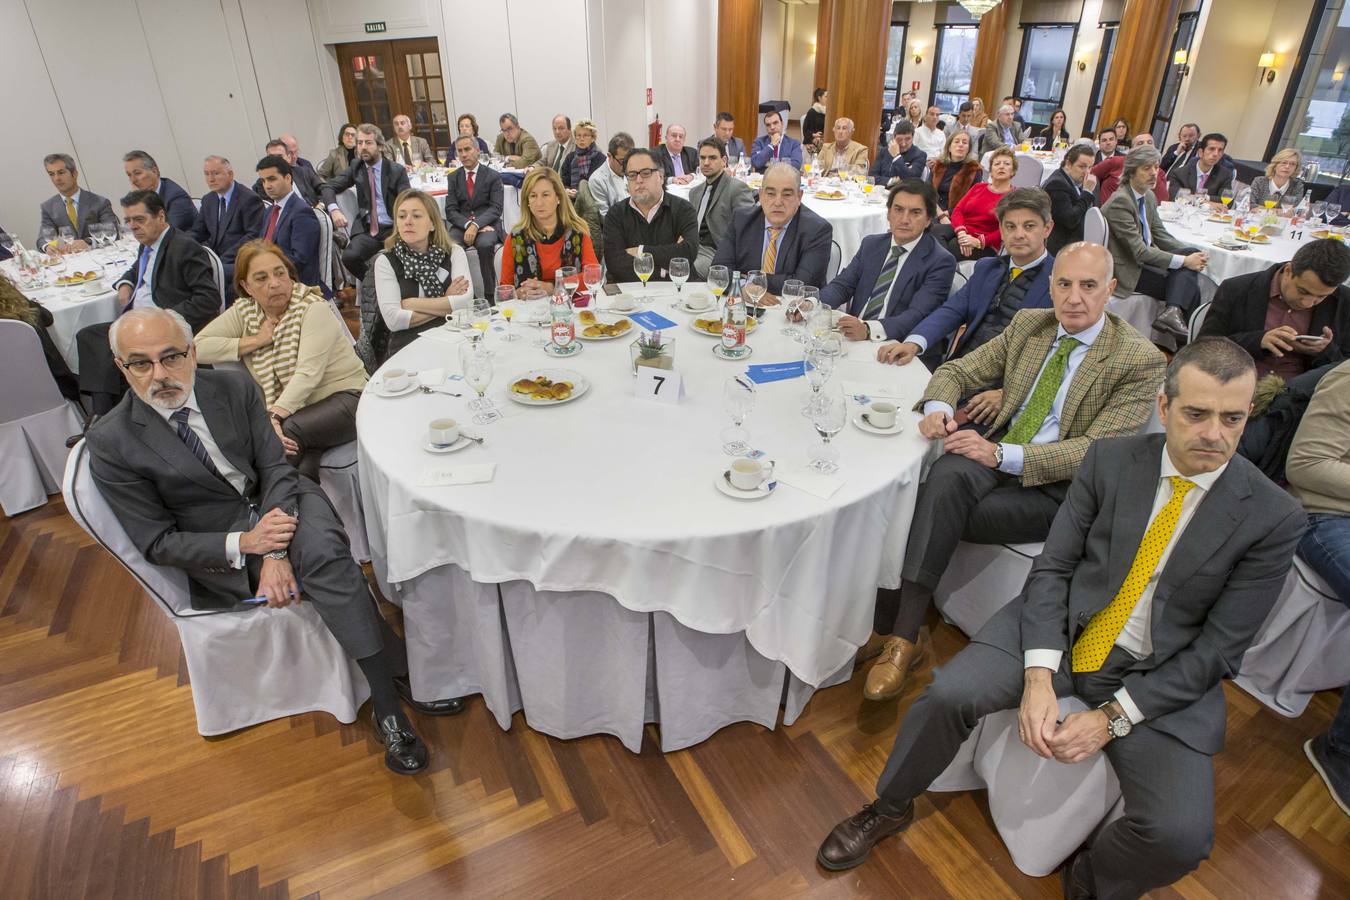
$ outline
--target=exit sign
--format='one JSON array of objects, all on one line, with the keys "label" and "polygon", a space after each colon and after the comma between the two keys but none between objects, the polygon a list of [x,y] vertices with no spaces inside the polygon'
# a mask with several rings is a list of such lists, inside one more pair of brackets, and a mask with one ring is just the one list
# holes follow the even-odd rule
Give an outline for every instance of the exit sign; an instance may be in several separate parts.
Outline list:
[{"label": "exit sign", "polygon": [[386,23],[382,21],[378,22],[368,22],[364,24],[364,29],[366,34],[383,33],[387,31]]}]

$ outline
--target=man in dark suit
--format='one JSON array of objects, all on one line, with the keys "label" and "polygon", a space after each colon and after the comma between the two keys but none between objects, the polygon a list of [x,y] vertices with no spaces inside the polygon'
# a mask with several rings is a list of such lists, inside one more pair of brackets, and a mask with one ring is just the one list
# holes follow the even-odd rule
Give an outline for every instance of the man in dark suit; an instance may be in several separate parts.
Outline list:
[{"label": "man in dark suit", "polygon": [[326,296],[331,286],[322,284],[320,262],[323,253],[331,252],[330,248],[321,246],[322,232],[314,211],[296,191],[293,180],[293,170],[284,156],[270,155],[261,159],[257,165],[258,180],[272,205],[263,215],[252,237],[260,237],[276,243],[296,266],[303,284],[320,286]]},{"label": "man in dark suit", "polygon": [[504,201],[504,190],[500,175],[489,167],[480,165],[480,152],[476,142],[461,136],[456,141],[455,148],[461,167],[449,176],[445,201],[446,221],[452,238],[466,246],[475,247],[486,294],[493,297],[497,280],[494,258],[494,250],[502,241],[502,216]]},{"label": "man in dark suit", "polygon": [[[1000,335],[1020,309],[1052,307],[1049,285],[1055,258],[1047,252],[1046,242],[1052,228],[1049,202],[1044,192],[1035,188],[1016,188],[1006,194],[995,207],[1006,255],[978,260],[969,280],[934,311],[921,320],[903,342],[882,344],[876,356],[880,362],[904,365],[919,355],[931,369],[942,361],[950,343],[954,343],[948,358],[962,357]],[[991,422],[998,405],[991,403],[985,413]]]},{"label": "man in dark suit", "polygon": [[703,140],[698,147],[700,171],[706,179],[691,190],[689,200],[696,213],[699,231],[699,252],[693,263],[694,272],[699,279],[705,279],[721,238],[729,233],[733,216],[739,211],[755,207],[754,192],[742,181],[726,173],[728,161],[723,144],[719,138],[711,137]]},{"label": "man in dark suit", "polygon": [[670,260],[685,257],[692,265],[699,252],[699,227],[694,209],[689,202],[664,192],[663,170],[649,149],[636,148],[628,153],[624,163],[629,196],[614,203],[604,218],[604,253],[607,280],[612,284],[638,281],[633,265],[634,259],[641,251],[652,255],[654,268],[650,281],[668,280]]},{"label": "man in dark suit", "polygon": [[302,187],[301,193],[308,200],[312,194],[314,199],[310,201],[311,205],[319,205],[323,180],[311,162],[302,156],[298,141],[292,134],[283,133],[278,136],[277,140],[284,149],[284,156],[291,165],[296,183]]},{"label": "man in dark suit", "polygon": [[717,115],[712,136],[717,138],[723,142],[728,159],[740,159],[746,156],[746,149],[742,140],[734,136],[735,120],[730,112],[722,111]]},{"label": "man in dark suit", "polygon": [[45,227],[57,232],[62,228],[71,228],[77,241],[81,243],[74,249],[83,249],[88,246],[90,224],[117,226],[118,220],[109,200],[89,191],[81,189],[78,183],[78,173],[73,158],[67,154],[50,154],[44,158],[44,167],[58,193],[41,204],[39,234]]},{"label": "man in dark suit", "polygon": [[[121,199],[123,217],[140,245],[137,261],[113,284],[118,293],[119,316],[133,308],[158,308],[175,310],[188,322],[195,333],[221,312],[222,301],[208,254],[189,234],[172,227],[167,222],[164,203],[159,194],[151,190],[136,190]],[[117,403],[126,387],[109,350],[107,338],[110,323],[99,323],[82,328],[76,335],[81,392],[90,395],[93,414],[105,414]]]},{"label": "man in dark suit", "polygon": [[[294,164],[285,142],[279,138],[269,141],[265,146],[265,153],[270,156],[276,156],[285,160],[290,167],[293,186],[304,202],[311,207],[321,206],[323,184],[323,180],[312,167],[304,167]],[[253,191],[261,200],[268,201],[269,199],[260,178],[253,184]]]},{"label": "man in dark suit", "polygon": [[1184,188],[1197,195],[1204,194],[1214,203],[1220,203],[1223,190],[1234,187],[1235,169],[1224,163],[1227,138],[1220,133],[1210,133],[1201,139],[1199,152],[1190,161],[1176,165],[1167,173],[1168,194],[1174,200],[1179,190]]},{"label": "man in dark suit", "polygon": [[357,129],[357,158],[347,170],[325,183],[322,190],[323,200],[336,227],[341,228],[350,224],[336,203],[337,194],[355,186],[358,210],[356,221],[351,223],[351,237],[341,261],[359,283],[364,277],[369,259],[383,249],[384,240],[393,232],[394,202],[401,192],[411,188],[405,168],[392,163],[383,156],[384,138],[379,128],[373,124],[363,123]]},{"label": "man in dark suit", "polygon": [[[1350,274],[1350,250],[1342,242],[1327,238],[1303,245],[1288,263],[1274,265],[1263,271],[1228,278],[1219,286],[1202,324],[1200,335],[1228,337],[1247,350],[1255,362],[1259,375],[1274,373],[1288,381],[1308,371],[1340,362],[1350,356],[1350,290],[1343,283]],[[1298,340],[1301,335],[1315,340]]]},{"label": "man in dark suit", "polygon": [[1161,160],[1161,168],[1164,173],[1169,173],[1178,163],[1184,164],[1190,161],[1197,152],[1201,133],[1199,125],[1194,123],[1187,123],[1182,126],[1178,133],[1178,141],[1166,148]]},{"label": "man in dark suit", "polygon": [[[883,165],[880,159],[874,173],[887,182],[897,179],[914,178],[923,178],[928,158],[927,153],[914,144],[915,127],[908,119],[901,119],[895,124],[893,138],[888,144],[883,155],[890,158],[890,162]],[[890,152],[892,146],[896,151],[893,156]]]},{"label": "man in dark suit", "polygon": [[[398,705],[399,693],[408,698],[406,649],[378,612],[339,519],[322,490],[288,463],[256,383],[246,373],[196,371],[196,351],[186,322],[168,310],[138,309],[119,320],[110,335],[111,349],[133,392],[87,432],[92,476],[133,543],[151,564],[176,568],[185,572],[194,609],[246,611],[248,598],[260,598],[273,608],[309,601],[347,654],[357,661],[371,688],[374,724],[386,747],[386,765],[397,774],[412,774],[426,767],[427,751]],[[431,704],[434,715],[461,711],[462,700]]]},{"label": "man in dark suit", "polygon": [[1087,211],[1097,205],[1094,191],[1098,181],[1091,173],[1094,156],[1091,146],[1073,145],[1065,154],[1062,166],[1048,177],[1041,186],[1050,198],[1054,227],[1046,243],[1051,253],[1056,253],[1069,244],[1083,240],[1083,222]]},{"label": "man in dark suit", "polygon": [[759,270],[766,274],[768,305],[774,305],[788,279],[798,279],[808,286],[821,287],[825,284],[831,248],[833,230],[830,223],[802,204],[801,173],[788,163],[770,165],[761,186],[760,204],[737,211],[733,216],[729,229],[719,238],[712,264],[744,272]]},{"label": "man in dark suit", "polygon": [[[1210,338],[1182,348],[1169,367],[1163,397],[1156,402],[1166,433],[1097,441],[1088,451],[1019,596],[997,613],[966,647],[936,673],[932,684],[909,709],[877,787],[878,801],[836,826],[819,850],[818,861],[831,870],[859,865],[878,841],[909,826],[915,798],[939,775],[983,715],[1020,706],[1020,739],[1038,755],[1072,765],[1105,751],[1124,795],[1125,815],[1102,828],[1091,845],[1067,861],[1063,874],[1066,898],[1133,898],[1178,880],[1207,856],[1213,841],[1213,755],[1223,748],[1226,719],[1222,679],[1231,676],[1279,595],[1306,521],[1297,503],[1234,451],[1251,407],[1256,375],[1248,354],[1228,341]],[[1094,708],[1059,718],[1057,698],[1070,693]]]},{"label": "man in dark suit", "polygon": [[764,114],[763,119],[766,133],[756,138],[751,149],[751,164],[756,172],[765,172],[768,166],[777,161],[789,162],[800,170],[803,163],[802,143],[784,133],[784,122],[780,113],[775,110]]},{"label": "man in dark suit", "polygon": [[955,259],[926,231],[936,214],[937,202],[932,186],[916,179],[905,179],[890,187],[887,204],[889,233],[865,237],[853,259],[821,292],[822,303],[846,310],[839,327],[850,340],[901,340],[924,318],[947,299],[955,271]]},{"label": "man in dark suit", "polygon": [[193,229],[197,216],[196,208],[185,190],[170,179],[161,177],[157,163],[148,153],[142,150],[133,150],[123,156],[124,170],[134,191],[151,190],[159,194],[163,202],[168,224],[177,230],[190,233]]},{"label": "man in dark suit", "polygon": [[1098,138],[1098,148],[1094,160],[1094,165],[1100,163],[1106,159],[1117,156],[1124,156],[1126,151],[1119,146],[1119,137],[1113,128],[1106,128],[1101,131]]},{"label": "man in dark suit", "polygon": [[666,130],[666,139],[664,144],[653,149],[654,155],[663,168],[667,179],[673,178],[677,184],[686,184],[693,180],[698,164],[698,158],[694,148],[686,145],[686,132],[684,126],[672,123]]},{"label": "man in dark suit", "polygon": [[221,261],[224,269],[227,300],[234,297],[233,279],[235,255],[239,247],[245,242],[256,237],[263,218],[263,204],[254,193],[237,186],[231,164],[224,157],[212,155],[206,158],[203,167],[203,175],[210,192],[202,197],[200,212],[192,234],[198,242],[214,251]]}]

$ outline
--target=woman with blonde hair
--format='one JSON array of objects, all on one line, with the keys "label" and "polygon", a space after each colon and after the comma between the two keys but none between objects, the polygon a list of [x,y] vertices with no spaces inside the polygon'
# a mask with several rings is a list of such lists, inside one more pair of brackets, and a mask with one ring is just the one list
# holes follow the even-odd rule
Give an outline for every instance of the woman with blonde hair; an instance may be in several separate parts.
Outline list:
[{"label": "woman with blonde hair", "polygon": [[[446,316],[456,310],[473,308],[469,261],[464,249],[453,241],[447,230],[437,201],[421,190],[409,189],[399,194],[393,208],[394,230],[385,243],[385,249],[376,256],[374,265],[375,295],[380,315],[370,338],[372,355],[377,364],[409,344],[423,331],[440,325]],[[378,325],[387,330],[387,337]]]},{"label": "woman with blonde hair", "polygon": [[1254,205],[1260,205],[1271,199],[1277,200],[1277,206],[1285,197],[1301,198],[1305,191],[1305,185],[1297,175],[1301,167],[1301,153],[1293,148],[1284,148],[1274,155],[1265,170],[1265,175],[1254,178],[1251,184],[1250,202]]},{"label": "woman with blonde hair", "polygon": [[981,129],[986,128],[990,123],[991,119],[986,110],[982,99],[978,97],[971,97],[972,108],[972,113],[971,126]]},{"label": "woman with blonde hair", "polygon": [[928,161],[925,178],[930,181],[937,194],[939,210],[938,222],[946,224],[950,221],[949,213],[960,201],[971,187],[982,179],[983,171],[973,151],[971,135],[965,130],[960,129],[953,132],[948,138],[941,157]]},{"label": "woman with blonde hair", "polygon": [[560,168],[560,175],[570,197],[575,197],[577,188],[606,162],[606,154],[596,146],[598,130],[594,122],[588,119],[579,120],[573,130],[575,148],[564,160]]},{"label": "woman with blonde hair", "polygon": [[918,100],[913,100],[909,104],[906,110],[907,117],[916,130],[924,123],[924,118],[925,110]]},{"label": "woman with blonde hair", "polygon": [[559,174],[545,166],[530,171],[525,177],[520,190],[522,200],[520,220],[504,240],[499,285],[516,285],[521,295],[526,299],[552,293],[555,271],[562,267],[575,267],[579,273],[584,266],[598,264],[586,221],[575,211]]},{"label": "woman with blonde hair", "polygon": [[319,288],[301,283],[295,265],[275,243],[257,238],[238,248],[233,277],[237,298],[227,310],[203,328],[195,338],[199,363],[242,362],[262,389],[270,420],[289,461],[305,476],[318,483],[320,460],[326,449],[356,440],[355,418],[358,401],[368,377],[352,346],[349,332]]}]

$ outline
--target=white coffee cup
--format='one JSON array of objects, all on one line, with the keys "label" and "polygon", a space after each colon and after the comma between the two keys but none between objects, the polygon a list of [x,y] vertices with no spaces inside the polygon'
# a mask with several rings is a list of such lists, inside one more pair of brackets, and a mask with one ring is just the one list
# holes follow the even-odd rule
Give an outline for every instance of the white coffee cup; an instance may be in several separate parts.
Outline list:
[{"label": "white coffee cup", "polygon": [[634,299],[630,294],[620,293],[614,297],[612,307],[617,310],[622,311],[630,311],[634,309],[636,304]]},{"label": "white coffee cup", "polygon": [[386,392],[398,392],[406,389],[410,383],[410,378],[406,370],[400,368],[385,370],[383,377]]},{"label": "white coffee cup", "polygon": [[879,429],[888,429],[894,426],[896,420],[897,406],[891,402],[877,401],[870,404],[866,415],[868,423]]},{"label": "white coffee cup", "polygon": [[701,310],[709,307],[711,297],[696,290],[686,297],[684,301],[687,307],[693,310]]},{"label": "white coffee cup", "polygon": [[449,418],[439,418],[431,421],[428,427],[428,442],[437,449],[443,449],[451,446],[460,439],[460,429],[456,420]]},{"label": "white coffee cup", "polygon": [[773,469],[773,463],[765,464],[758,460],[741,458],[734,461],[730,467],[730,480],[734,488],[745,491],[757,490],[771,474]]}]

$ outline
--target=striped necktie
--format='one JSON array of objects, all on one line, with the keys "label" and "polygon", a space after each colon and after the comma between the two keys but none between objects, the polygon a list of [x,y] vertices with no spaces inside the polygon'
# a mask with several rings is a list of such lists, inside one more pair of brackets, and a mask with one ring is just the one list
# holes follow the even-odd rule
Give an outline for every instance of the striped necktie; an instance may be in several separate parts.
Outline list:
[{"label": "striped necktie", "polygon": [[201,462],[208,472],[224,481],[226,480],[215,464],[203,443],[187,422],[192,411],[184,405],[172,413],[170,418],[174,421],[178,436],[197,459]]},{"label": "striped necktie", "polygon": [[776,273],[776,262],[778,250],[778,243],[782,230],[781,226],[770,226],[769,230],[770,234],[769,240],[764,252],[763,263],[763,272],[767,275]]},{"label": "striped necktie", "polygon": [[885,301],[890,291],[899,269],[899,260],[906,251],[903,246],[895,245],[891,250],[876,281],[872,292],[859,317],[861,319],[867,319],[879,317],[883,309]]},{"label": "striped necktie", "polygon": [[1035,385],[1025,407],[1006,433],[1004,441],[1011,444],[1028,444],[1040,430],[1053,406],[1054,400],[1063,382],[1069,355],[1081,342],[1067,335],[1060,339],[1057,347]]},{"label": "striped necktie", "polygon": [[72,197],[66,197],[65,202],[67,214],[73,228],[78,228],[78,218],[76,208]]},{"label": "striped necktie", "polygon": [[1145,201],[1143,197],[1137,197],[1137,203],[1142,240],[1146,246],[1151,246],[1151,234],[1147,218]]},{"label": "striped necktie", "polygon": [[1128,573],[1118,592],[1109,604],[1093,616],[1072,646],[1072,672],[1096,672],[1101,668],[1153,575],[1155,569],[1176,528],[1185,496],[1197,484],[1179,476],[1169,476],[1172,486],[1171,497],[1147,528]]}]

